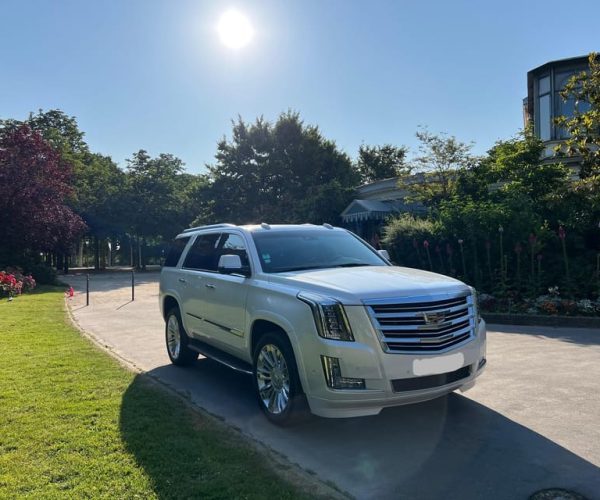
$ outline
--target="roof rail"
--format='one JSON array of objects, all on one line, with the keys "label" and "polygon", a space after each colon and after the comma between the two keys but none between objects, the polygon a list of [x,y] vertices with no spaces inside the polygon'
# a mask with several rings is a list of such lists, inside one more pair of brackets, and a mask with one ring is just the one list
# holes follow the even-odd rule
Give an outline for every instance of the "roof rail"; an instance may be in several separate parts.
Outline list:
[{"label": "roof rail", "polygon": [[217,224],[200,226],[189,228],[184,230],[183,233],[186,233],[198,230],[207,229],[213,229],[231,227],[235,227],[235,225],[234,224],[226,223],[220,223],[222,224]]}]

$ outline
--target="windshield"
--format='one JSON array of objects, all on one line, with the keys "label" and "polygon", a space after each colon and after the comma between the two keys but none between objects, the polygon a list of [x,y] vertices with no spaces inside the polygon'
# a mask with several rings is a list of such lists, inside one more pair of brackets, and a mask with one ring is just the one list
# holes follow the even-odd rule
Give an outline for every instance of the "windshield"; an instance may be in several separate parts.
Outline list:
[{"label": "windshield", "polygon": [[256,232],[252,234],[256,246],[263,271],[269,273],[274,273],[339,267],[378,266],[388,265],[380,256],[355,236],[344,231],[306,229],[297,231],[266,231]]}]

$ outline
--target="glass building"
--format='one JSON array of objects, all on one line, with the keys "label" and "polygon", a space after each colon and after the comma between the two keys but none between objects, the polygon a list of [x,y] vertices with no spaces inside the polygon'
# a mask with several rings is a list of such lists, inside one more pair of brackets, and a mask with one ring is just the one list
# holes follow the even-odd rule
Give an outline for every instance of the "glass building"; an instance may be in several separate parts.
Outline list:
[{"label": "glass building", "polygon": [[565,101],[560,94],[571,77],[576,74],[588,69],[588,56],[572,58],[548,62],[528,72],[527,77],[527,84],[528,90],[527,97],[524,101],[524,117],[525,125],[533,124],[535,135],[547,144],[544,156],[550,159],[554,154],[553,148],[562,140],[568,137],[568,132],[554,123],[554,119],[559,116],[572,116],[576,107],[581,111],[586,111],[590,105],[584,102],[577,103],[571,98]]}]

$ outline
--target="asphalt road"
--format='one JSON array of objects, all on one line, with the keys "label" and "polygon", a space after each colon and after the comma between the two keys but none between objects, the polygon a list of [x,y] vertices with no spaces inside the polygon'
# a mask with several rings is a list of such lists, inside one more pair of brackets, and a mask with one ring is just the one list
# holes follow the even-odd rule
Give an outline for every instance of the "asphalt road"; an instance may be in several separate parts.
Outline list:
[{"label": "asphalt road", "polygon": [[191,368],[178,368],[169,363],[164,344],[164,325],[158,309],[158,273],[138,274],[135,301],[131,303],[130,278],[126,272],[91,276],[90,306],[85,306],[85,276],[64,277],[78,292],[69,302],[75,319],[82,328],[119,356],[178,391],[188,394],[193,402],[326,481],[333,482],[342,490],[359,499],[411,498],[416,499],[458,498],[463,499],[526,499],[534,492],[544,488],[559,487],[575,490],[591,499],[600,499],[600,330],[488,326],[488,366],[474,389],[422,404],[386,409],[379,416],[339,420],[311,418],[296,427],[281,429],[268,423],[256,405],[250,378],[227,369],[209,359],[201,359]]}]

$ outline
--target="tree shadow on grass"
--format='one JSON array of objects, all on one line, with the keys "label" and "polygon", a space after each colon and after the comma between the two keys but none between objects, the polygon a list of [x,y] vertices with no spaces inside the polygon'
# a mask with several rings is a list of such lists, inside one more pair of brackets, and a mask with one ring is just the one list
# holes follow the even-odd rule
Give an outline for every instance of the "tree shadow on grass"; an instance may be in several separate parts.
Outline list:
[{"label": "tree shadow on grass", "polygon": [[[267,422],[258,409],[251,391],[251,379],[207,360],[201,360],[193,367],[184,370],[173,366],[162,366],[150,372],[152,376],[188,394],[193,401],[269,447],[358,498],[438,498],[485,499],[525,498],[542,488],[559,487],[575,490],[594,500],[600,491],[600,468],[549,439],[487,407],[457,394],[420,404],[386,409],[378,416],[340,420],[313,417],[294,427],[278,428]],[[152,478],[159,496],[167,497],[171,485],[180,481],[182,468],[186,470],[183,455],[178,451],[180,436],[169,427],[180,421],[177,415],[163,412],[157,403],[145,401],[143,376],[137,378],[124,395],[121,417],[121,429],[125,442],[140,464]],[[193,440],[194,429],[187,423],[181,434],[183,440]]]},{"label": "tree shadow on grass", "polygon": [[280,481],[272,469],[263,466],[257,451],[242,443],[237,442],[228,429],[203,416],[145,375],[137,375],[124,394],[120,414],[120,429],[122,438],[126,446],[149,477],[155,492],[159,498],[274,498],[295,498],[295,488]]}]

